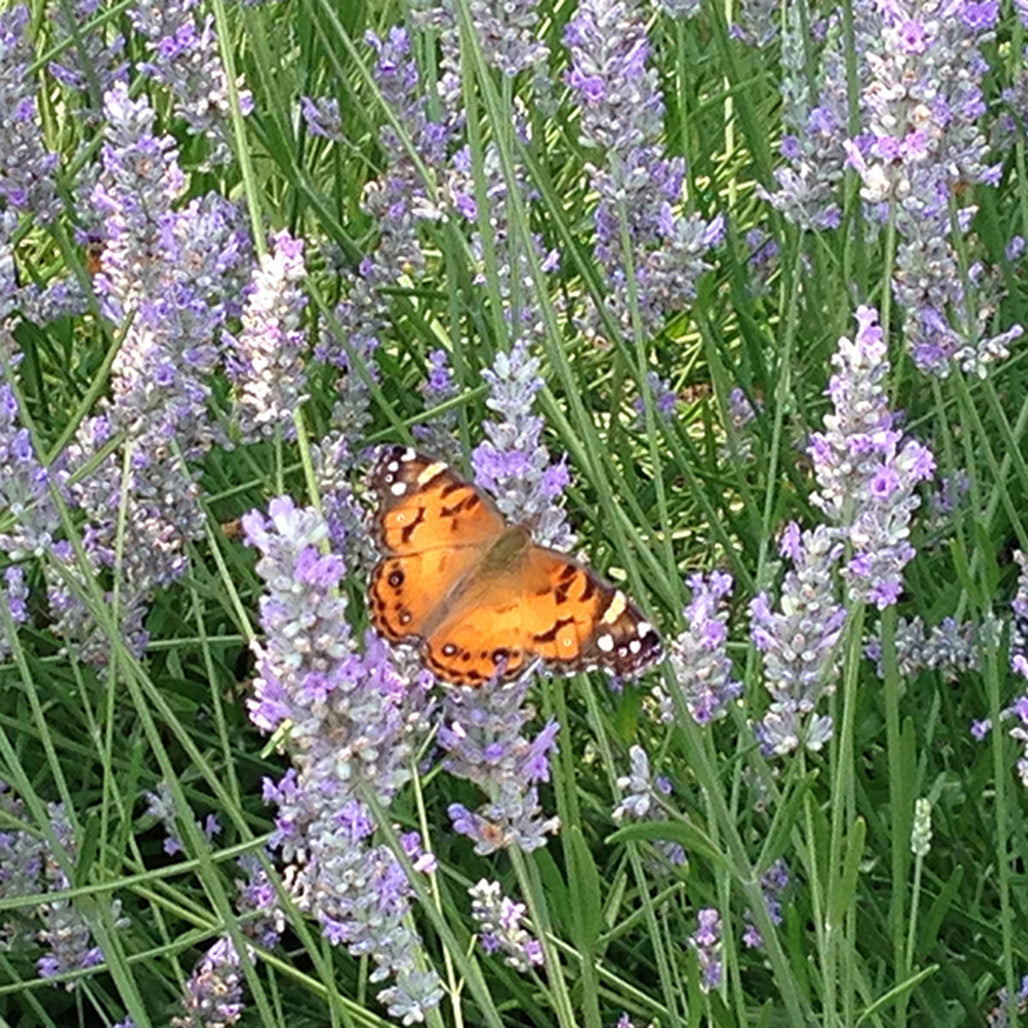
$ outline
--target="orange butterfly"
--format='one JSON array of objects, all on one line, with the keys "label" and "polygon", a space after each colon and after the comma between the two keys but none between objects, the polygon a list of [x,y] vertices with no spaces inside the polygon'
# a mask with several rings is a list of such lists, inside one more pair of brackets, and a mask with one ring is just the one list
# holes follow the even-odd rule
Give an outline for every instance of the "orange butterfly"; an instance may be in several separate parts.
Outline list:
[{"label": "orange butterfly", "polygon": [[567,672],[601,667],[622,677],[638,674],[662,655],[660,636],[625,594],[561,552],[535,544],[526,525],[509,525],[491,500],[475,486],[462,480],[450,467],[401,446],[386,447],[370,475],[369,484],[378,501],[375,522],[376,539],[383,556],[373,572],[369,586],[369,606],[375,628],[390,642],[420,641],[424,663],[439,678],[458,685],[479,685],[491,679],[511,679],[537,659],[551,669]]}]

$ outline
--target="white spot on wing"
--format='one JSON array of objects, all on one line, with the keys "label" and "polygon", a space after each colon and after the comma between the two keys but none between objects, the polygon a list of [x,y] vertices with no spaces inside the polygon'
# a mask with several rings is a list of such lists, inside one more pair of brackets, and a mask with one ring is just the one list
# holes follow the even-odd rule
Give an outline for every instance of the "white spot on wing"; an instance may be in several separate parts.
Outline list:
[{"label": "white spot on wing", "polygon": [[625,611],[627,604],[627,600],[624,593],[621,590],[617,590],[611,599],[601,619],[603,624],[612,624]]},{"label": "white spot on wing", "polygon": [[418,484],[422,486],[426,484],[447,467],[443,462],[433,462],[428,465],[421,471],[416,480]]},{"label": "white spot on wing", "polygon": [[597,645],[600,650],[606,653],[613,651],[614,643],[613,637],[609,634],[605,634],[598,637],[597,641]]},{"label": "white spot on wing", "polygon": [[400,459],[405,462],[409,462],[415,459],[417,455],[415,449],[407,447],[400,456]]},{"label": "white spot on wing", "polygon": [[633,639],[629,645],[629,650],[634,654],[638,653],[641,649],[641,642],[637,639]]},{"label": "white spot on wing", "polygon": [[649,622],[641,621],[637,624],[636,629],[637,635],[641,637],[653,633],[654,630],[652,625]]},{"label": "white spot on wing", "polygon": [[398,482],[392,485],[390,491],[395,496],[402,496],[406,491],[406,483]]}]

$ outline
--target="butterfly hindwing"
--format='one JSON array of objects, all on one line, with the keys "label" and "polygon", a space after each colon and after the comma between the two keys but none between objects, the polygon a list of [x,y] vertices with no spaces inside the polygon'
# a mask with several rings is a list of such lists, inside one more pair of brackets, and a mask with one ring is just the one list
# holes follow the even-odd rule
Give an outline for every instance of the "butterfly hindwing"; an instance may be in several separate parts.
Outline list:
[{"label": "butterfly hindwing", "polygon": [[436,548],[415,552],[384,557],[373,570],[369,585],[369,610],[374,626],[385,638],[394,643],[408,637],[421,637],[444,596],[474,567],[479,555],[474,547]]}]

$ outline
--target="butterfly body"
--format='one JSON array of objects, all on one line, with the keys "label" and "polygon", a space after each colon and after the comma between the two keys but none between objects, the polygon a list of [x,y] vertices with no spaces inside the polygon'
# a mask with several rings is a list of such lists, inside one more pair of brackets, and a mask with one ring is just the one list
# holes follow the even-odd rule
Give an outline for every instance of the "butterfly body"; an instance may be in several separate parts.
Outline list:
[{"label": "butterfly body", "polygon": [[391,642],[420,642],[424,664],[441,679],[458,685],[480,685],[489,680],[513,678],[539,659],[552,669],[567,672],[601,666],[624,677],[638,673],[662,655],[659,635],[625,594],[567,555],[536,544],[527,525],[507,523],[490,499],[444,464],[399,446],[384,450],[368,480],[377,499],[376,538],[383,557],[373,571],[369,588],[369,606],[375,628]]}]

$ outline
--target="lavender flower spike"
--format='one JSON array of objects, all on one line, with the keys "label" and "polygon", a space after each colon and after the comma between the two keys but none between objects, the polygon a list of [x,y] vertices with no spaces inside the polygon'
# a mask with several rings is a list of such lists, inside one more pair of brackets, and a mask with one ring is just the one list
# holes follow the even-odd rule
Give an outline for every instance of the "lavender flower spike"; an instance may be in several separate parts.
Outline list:
[{"label": "lavender flower spike", "polygon": [[543,385],[538,358],[529,357],[526,344],[519,342],[508,353],[498,352],[493,368],[481,372],[491,389],[486,405],[500,416],[499,420],[488,420],[483,424],[487,439],[472,452],[475,481],[493,494],[501,511],[511,520],[534,520],[534,536],[542,544],[567,549],[574,541],[563,512],[555,503],[570,480],[564,461],[552,463],[542,441],[543,417],[533,413],[534,398]]},{"label": "lavender flower spike", "polygon": [[58,154],[47,151],[38,122],[34,78],[27,73],[36,56],[27,34],[29,9],[21,3],[0,13],[0,124],[5,142],[0,150],[0,201],[22,213],[30,213],[41,223],[51,222],[62,209],[54,187],[54,171],[58,163]]},{"label": "lavender flower spike", "polygon": [[715,908],[704,908],[697,912],[698,927],[690,940],[696,952],[700,968],[700,987],[705,992],[718,988],[723,980],[723,966],[721,958],[721,934],[722,930],[720,912]]},{"label": "lavender flower spike", "polygon": [[853,598],[860,602],[872,602],[881,610],[896,603],[902,590],[902,571],[916,553],[909,541],[909,523],[921,501],[914,491],[916,484],[932,477],[936,464],[928,448],[898,430],[885,393],[885,381],[890,369],[886,345],[875,310],[861,306],[856,312],[858,331],[853,339],[842,337],[832,361],[835,368],[828,389],[834,411],[824,417],[824,432],[813,433],[809,450],[820,489],[811,499],[850,541],[855,553],[843,571]]},{"label": "lavender flower spike", "polygon": [[732,678],[732,666],[726,652],[728,611],[719,608],[722,600],[732,592],[733,582],[731,575],[715,571],[707,577],[697,574],[690,576],[689,583],[692,590],[692,601],[684,612],[688,628],[678,636],[671,648],[671,659],[676,679],[689,712],[698,724],[705,724],[724,716],[726,705],[741,694],[741,683]]},{"label": "lavender flower spike", "polygon": [[521,71],[545,61],[549,52],[547,46],[535,35],[540,18],[538,10],[539,0],[472,0],[469,4],[472,20],[479,37],[486,60],[507,76],[514,77]]},{"label": "lavender flower spike", "polygon": [[226,936],[220,938],[210,947],[193,972],[186,986],[183,1002],[184,1015],[172,1018],[172,1028],[226,1028],[238,1022],[244,1010],[242,985],[243,977],[237,952],[231,940]]},{"label": "lavender flower spike", "polygon": [[[686,308],[695,297],[697,279],[709,268],[704,255],[723,239],[723,219],[719,216],[707,223],[694,214],[678,213],[686,170],[682,158],[667,158],[662,138],[664,106],[655,69],[648,61],[650,46],[646,31],[647,16],[637,0],[581,0],[563,35],[572,61],[567,80],[581,107],[580,133],[583,144],[605,151],[601,166],[592,169],[592,184],[599,198],[594,217],[596,236],[595,254],[607,280],[609,306],[627,332],[634,324],[628,277],[631,267],[643,330],[649,335],[658,330],[668,313]],[[630,254],[625,251],[624,236],[628,237]]]},{"label": "lavender flower spike", "polygon": [[[313,509],[300,509],[286,496],[269,503],[269,519],[254,511],[243,519],[247,541],[261,552],[256,569],[266,585],[260,606],[265,642],[257,646],[258,673],[249,716],[263,730],[271,733],[290,720],[289,744],[294,766],[277,782],[264,780],[264,798],[278,807],[274,845],[288,866],[286,878],[299,908],[317,918],[327,939],[373,961],[372,981],[395,980],[377,994],[391,1015],[408,1024],[422,1021],[426,1010],[438,1004],[442,991],[435,974],[416,967],[420,944],[409,919],[412,890],[397,859],[388,847],[374,843],[375,822],[362,797],[369,791],[385,806],[409,779],[412,753],[429,726],[428,678],[394,666],[388,646],[370,632],[359,651],[346,618],[346,602],[338,587],[346,569],[340,556],[323,550],[329,527]],[[430,869],[418,859],[415,840],[407,840],[416,867]]]},{"label": "lavender flower spike", "polygon": [[[619,823],[623,821],[660,820],[666,816],[660,804],[660,798],[668,796],[672,790],[671,782],[664,776],[653,776],[649,756],[641,745],[635,744],[629,750],[630,773],[617,778],[616,786],[621,795],[620,801],[612,813],[613,820]],[[680,843],[664,840],[655,840],[653,845],[657,853],[661,854],[673,866],[683,866],[687,860],[686,852]],[[652,860],[651,865],[656,872],[667,871],[666,865]]]},{"label": "lavender flower spike", "polygon": [[[1028,681],[1028,556],[1018,550],[1014,556],[1020,567],[1016,594],[1011,606],[1013,613],[1010,647],[1010,664],[1015,673]],[[1023,785],[1028,789],[1028,690],[1005,712],[1015,717],[1015,724],[1010,730],[1010,736],[1023,747],[1023,753],[1016,765]]]},{"label": "lavender flower spike", "polygon": [[532,679],[530,673],[508,684],[479,689],[453,689],[447,693],[443,722],[438,735],[439,744],[448,754],[445,765],[451,773],[474,782],[488,797],[476,813],[457,803],[448,809],[455,830],[475,841],[476,851],[484,855],[513,844],[528,852],[545,844],[546,835],[559,830],[559,818],[544,818],[539,801],[537,784],[550,780],[549,755],[554,748],[559,724],[551,720],[532,741],[525,737],[522,730],[535,712],[523,702]]},{"label": "lavender flower spike", "polygon": [[835,599],[834,570],[844,548],[824,525],[803,533],[793,522],[785,529],[780,546],[781,552],[792,559],[794,568],[786,574],[781,593],[780,609],[773,612],[767,593],[759,593],[750,604],[751,634],[757,649],[763,654],[764,684],[773,699],[762,721],[753,727],[766,753],[787,754],[802,745],[811,750],[819,750],[832,734],[832,718],[813,713],[821,696],[833,692],[840,665],[835,650],[847,612]]},{"label": "lavender flower spike", "polygon": [[280,431],[288,438],[294,433],[292,415],[305,400],[306,376],[303,365],[304,333],[300,325],[307,300],[299,285],[305,274],[302,239],[295,239],[283,230],[274,236],[272,250],[262,256],[253,276],[250,292],[243,315],[243,328],[237,339],[228,339],[233,351],[228,364],[239,393],[237,410],[242,437],[248,441]]}]

